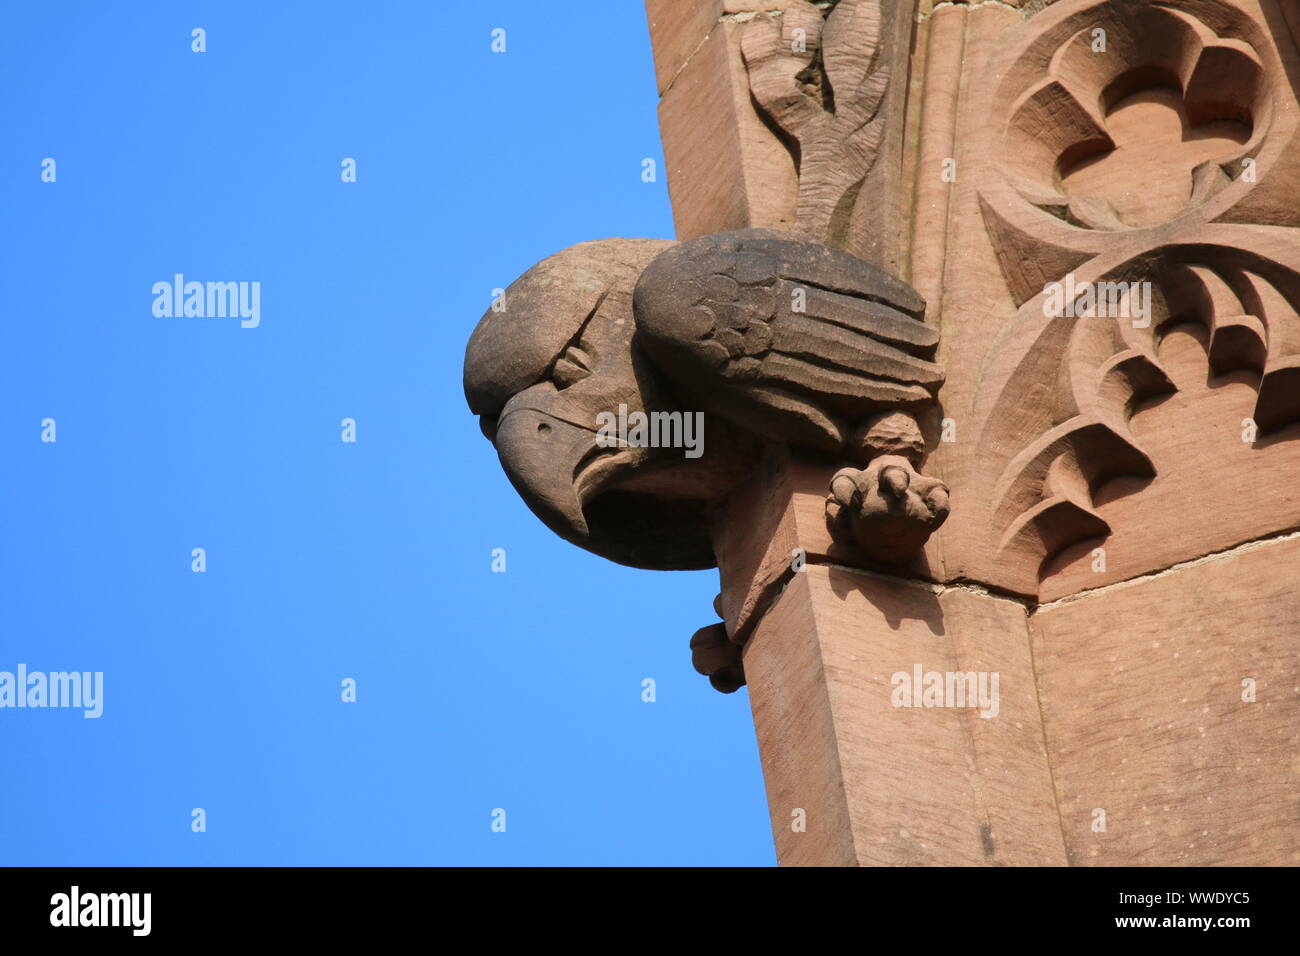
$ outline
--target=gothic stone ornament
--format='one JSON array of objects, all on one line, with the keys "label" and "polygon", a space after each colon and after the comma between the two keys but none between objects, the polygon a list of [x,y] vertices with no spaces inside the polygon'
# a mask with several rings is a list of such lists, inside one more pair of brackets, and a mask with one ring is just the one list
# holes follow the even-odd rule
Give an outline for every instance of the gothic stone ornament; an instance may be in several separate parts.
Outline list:
[{"label": "gothic stone ornament", "polygon": [[[1018,312],[984,357],[977,407],[985,411],[978,439],[983,472],[976,494],[993,505],[990,531],[1002,569],[1029,569],[1003,585],[1036,594],[1043,579],[1109,539],[1116,530],[1101,505],[1166,478],[1134,428],[1135,415],[1187,389],[1170,367],[1185,336],[1203,339],[1208,379],[1221,385],[1234,375],[1252,384],[1257,397],[1250,415],[1263,446],[1300,418],[1300,252],[1294,184],[1300,169],[1297,124],[1284,68],[1261,24],[1232,2],[1209,0],[1179,7],[1125,0],[1066,3],[1033,21],[1037,26],[999,68],[1001,159],[979,183],[979,210]],[[1130,322],[1128,304],[1071,302],[1064,312],[1050,301],[1054,285],[1089,292],[1121,284],[1148,289],[1148,315]],[[1023,395],[1052,393],[1052,402],[1024,403]],[[1264,0],[1268,18],[1289,6]],[[1106,38],[1105,56],[1095,50],[1099,34]]]},{"label": "gothic stone ornament", "polygon": [[861,188],[876,159],[884,136],[887,111],[882,109],[892,73],[884,61],[882,37],[885,26],[880,0],[840,0],[829,9],[800,0],[789,0],[780,17],[760,17],[748,22],[741,44],[753,100],[764,116],[779,130],[795,158],[799,173],[795,228],[802,234],[862,254],[877,236],[866,217],[879,212],[869,203],[858,203]]},{"label": "gothic stone ornament", "polygon": [[745,449],[724,449],[728,435],[709,434],[708,454],[691,461],[678,449],[630,446],[602,447],[597,442],[597,415],[620,407],[649,413],[678,411],[660,376],[633,342],[632,286],[643,268],[672,243],[661,240],[613,239],[576,245],[539,263],[510,285],[500,300],[485,313],[467,344],[463,382],[468,403],[496,448],[505,473],[532,511],[560,537],[616,562],[650,569],[687,570],[714,566],[704,506],[742,478]]},{"label": "gothic stone ornament", "polygon": [[[713,566],[708,530],[710,510],[756,470],[763,442],[778,442],[817,457],[867,464],[865,476],[843,500],[844,521],[833,526],[877,560],[896,562],[909,559],[947,515],[946,488],[917,472],[925,448],[914,415],[932,403],[944,376],[933,359],[938,334],[923,322],[924,303],[909,286],[847,253],[771,230],[743,230],[678,243],[618,239],[582,244],[543,261],[517,280],[478,324],[466,351],[465,391],[514,486],[538,517],[568,541],[621,563],[657,569],[686,569]],[[704,417],[704,440],[697,458],[671,447],[601,446],[597,415],[618,413],[620,409]],[[838,502],[843,482],[831,491]]]},{"label": "gothic stone ornament", "polygon": [[[564,539],[620,563],[652,569],[696,569],[715,565],[714,542],[727,502],[760,478],[768,451],[792,451],[811,462],[853,465],[834,474],[826,507],[831,536],[872,563],[901,564],[911,560],[948,515],[948,492],[942,482],[919,473],[926,450],[917,416],[933,411],[944,374],[934,360],[939,334],[924,322],[925,302],[910,286],[863,259],[896,268],[899,225],[894,197],[901,146],[904,84],[891,84],[892,64],[905,60],[911,15],[887,24],[881,0],[794,1],[745,23],[743,56],[754,103],[788,149],[798,183],[797,208],[787,220],[794,233],[752,229],[707,235],[679,243],[618,239],[582,244],[543,261],[514,283],[480,322],[466,350],[465,391],[510,480],[534,513]],[[631,441],[605,448],[597,417],[625,412],[705,423],[699,454]],[[691,641],[695,666],[727,693],[745,683],[739,636],[720,624],[701,629]]]}]

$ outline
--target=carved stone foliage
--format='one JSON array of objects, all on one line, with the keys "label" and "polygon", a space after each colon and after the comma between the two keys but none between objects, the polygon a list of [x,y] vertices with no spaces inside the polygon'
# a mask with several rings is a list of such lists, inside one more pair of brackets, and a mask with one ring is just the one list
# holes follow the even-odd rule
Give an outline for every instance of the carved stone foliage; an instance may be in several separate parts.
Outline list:
[{"label": "carved stone foliage", "polygon": [[892,70],[882,62],[882,13],[880,0],[841,0],[827,13],[812,4],[798,0],[789,4],[780,18],[760,18],[748,24],[741,41],[753,99],[791,149],[799,175],[796,228],[804,236],[845,248],[852,248],[854,216],[859,191],[881,147],[886,114],[881,110]]},{"label": "carved stone foliage", "polygon": [[[925,445],[913,416],[932,404],[944,375],[933,359],[938,335],[923,322],[924,304],[906,284],[844,252],[773,231],[745,230],[673,244],[648,240],[608,240],[576,246],[537,265],[507,289],[502,301],[487,311],[466,348],[465,391],[513,484],[537,516],[565,539],[624,564],[662,569],[707,567],[714,563],[708,529],[716,507],[755,472],[763,444],[780,443],[833,463],[838,459],[865,464],[882,455],[893,455],[883,480],[872,477],[844,501],[856,511],[847,533],[883,561],[908,559],[947,515],[946,488],[918,474]],[[641,435],[605,433],[603,422],[631,422],[638,414],[650,425]]]},{"label": "carved stone foliage", "polygon": [[[1113,531],[1098,503],[1140,489],[1159,475],[1152,454],[1131,428],[1133,417],[1181,390],[1163,357],[1171,330],[1200,329],[1210,381],[1248,380],[1257,395],[1250,416],[1261,446],[1300,419],[1300,209],[1295,187],[1300,171],[1293,78],[1295,50],[1278,51],[1285,4],[1262,3],[1262,17],[1226,0],[1171,4],[1119,0],[1065,1],[1032,19],[1024,41],[1009,52],[994,99],[1005,106],[998,133],[1003,149],[997,172],[979,184],[979,208],[1017,312],[985,354],[975,401],[983,488],[970,490],[991,502],[989,536],[1001,562],[1046,574],[1057,556],[1085,542],[1100,544]],[[1015,584],[1034,592],[1037,581]]]}]

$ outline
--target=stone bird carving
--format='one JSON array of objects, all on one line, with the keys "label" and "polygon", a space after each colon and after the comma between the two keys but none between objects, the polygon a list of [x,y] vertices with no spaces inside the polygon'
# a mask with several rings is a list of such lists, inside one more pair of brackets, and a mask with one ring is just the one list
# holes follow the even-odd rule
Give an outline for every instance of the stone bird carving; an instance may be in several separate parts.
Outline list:
[{"label": "stone bird carving", "polygon": [[[915,415],[933,402],[944,375],[934,360],[938,332],[923,322],[924,302],[907,284],[843,251],[771,230],[743,230],[679,242],[617,239],[581,244],[541,262],[512,284],[474,330],[466,351],[464,390],[512,483],[535,513],[561,537],[621,563],[665,570],[714,566],[708,527],[713,507],[758,468],[765,443],[779,442],[819,458],[851,464],[832,479],[826,514],[832,530],[880,561],[906,561],[948,514],[947,488],[919,472],[926,446]],[[655,443],[602,443],[598,422],[631,409],[670,423],[674,416],[701,416],[704,441],[697,458]]]}]

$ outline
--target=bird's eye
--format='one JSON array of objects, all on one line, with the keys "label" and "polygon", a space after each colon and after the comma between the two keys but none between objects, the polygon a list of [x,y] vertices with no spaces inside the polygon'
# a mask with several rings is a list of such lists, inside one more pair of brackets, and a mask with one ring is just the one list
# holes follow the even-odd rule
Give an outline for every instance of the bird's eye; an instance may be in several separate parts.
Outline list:
[{"label": "bird's eye", "polygon": [[591,374],[591,360],[585,351],[571,344],[556,361],[552,374],[552,378],[558,389],[562,390]]}]

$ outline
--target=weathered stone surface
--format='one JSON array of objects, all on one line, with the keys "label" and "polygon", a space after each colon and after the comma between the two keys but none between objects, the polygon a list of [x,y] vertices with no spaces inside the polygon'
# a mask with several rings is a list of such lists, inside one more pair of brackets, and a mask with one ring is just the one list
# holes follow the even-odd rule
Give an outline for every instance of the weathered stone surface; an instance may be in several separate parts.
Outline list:
[{"label": "weathered stone surface", "polygon": [[738,487],[715,517],[713,539],[722,585],[718,608],[734,641],[743,641],[799,564],[821,563],[928,579],[934,576],[923,551],[907,557],[891,552],[884,561],[848,538],[836,539],[826,521],[827,490],[836,470],[836,465],[791,455],[784,449],[771,450],[751,480]]},{"label": "weathered stone surface", "polygon": [[894,455],[880,455],[864,469],[843,468],[832,477],[826,505],[826,517],[832,537],[852,542],[864,555],[885,562],[904,561],[916,553],[930,536],[947,518],[949,511],[947,488],[937,479],[917,474],[909,459]]},{"label": "weathered stone surface", "polygon": [[672,199],[676,232],[680,240],[749,227],[791,229],[795,220],[796,170],[789,152],[763,122],[752,105],[739,44],[743,22],[723,21],[711,32],[662,97],[659,112],[669,192]]},{"label": "weathered stone surface", "polygon": [[[1118,0],[1064,0],[1024,18],[998,4],[939,6],[919,27],[926,54],[924,90],[915,107],[918,150],[910,280],[927,299],[944,336],[939,355],[950,371],[941,399],[957,440],[936,445],[929,467],[967,503],[928,544],[930,564],[944,580],[971,579],[1045,600],[1164,567],[1300,524],[1291,488],[1272,477],[1294,469],[1290,431],[1300,419],[1295,376],[1300,285],[1300,196],[1281,184],[1297,180],[1296,48],[1287,31],[1287,5],[1253,0],[1157,5]],[[1118,282],[1147,284],[1151,309],[1140,322],[1113,296],[1095,317],[1050,314],[1052,282],[1083,288]],[[1266,510],[1211,489],[1258,480],[1279,489]],[[1180,534],[1166,531],[1171,506],[1180,511]],[[1199,373],[1185,336],[1201,339]],[[956,173],[944,181],[944,160]]]},{"label": "weathered stone surface", "polygon": [[[811,566],[795,575],[745,647],[744,659],[778,856],[784,865],[1063,865],[1066,861],[1042,733],[1024,609],[1016,602],[965,589],[940,590],[833,568]],[[977,707],[900,707],[893,704],[897,672],[911,676],[918,665],[923,671],[999,673],[997,717],[984,718]],[[802,809],[807,831],[793,828]]]},{"label": "weathered stone surface", "polygon": [[[1295,587],[1300,539],[1293,538],[1243,549],[1178,570],[1116,586],[1041,608],[1030,621],[1048,744],[1070,859],[1073,864],[1115,866],[1300,865],[1300,596]],[[1242,700],[1252,685],[1254,701]]]}]

